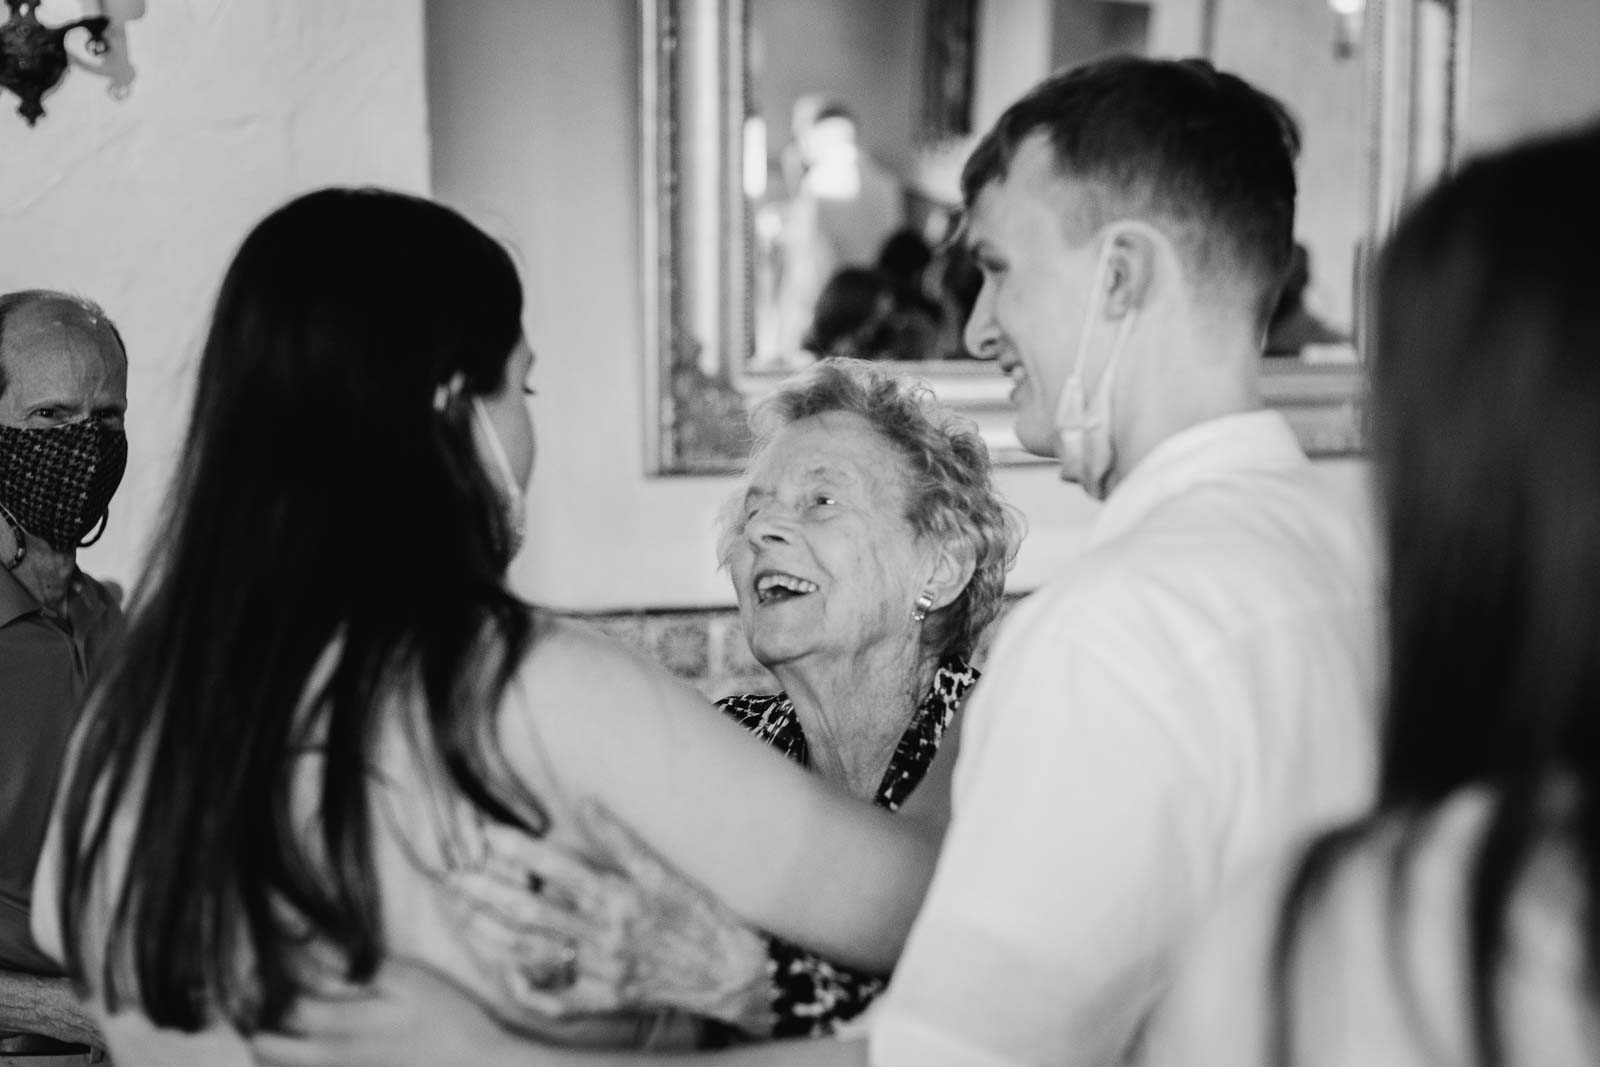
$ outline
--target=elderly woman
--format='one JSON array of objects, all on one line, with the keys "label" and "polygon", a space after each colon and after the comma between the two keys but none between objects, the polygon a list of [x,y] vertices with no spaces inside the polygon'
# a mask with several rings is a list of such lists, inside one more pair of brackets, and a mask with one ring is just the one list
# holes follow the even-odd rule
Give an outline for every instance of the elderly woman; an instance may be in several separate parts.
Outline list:
[{"label": "elderly woman", "polygon": [[[992,488],[988,452],[973,426],[940,407],[924,385],[858,361],[829,359],[768,397],[751,415],[757,442],[745,489],[729,504],[720,555],[732,578],[745,633],[754,656],[783,684],[781,693],[728,696],[718,706],[758,737],[861,799],[896,811],[921,781],[978,673],[969,661],[981,635],[1000,609],[1005,577],[1019,543],[1018,525]],[[828,963],[774,938],[771,944],[775,1036],[822,1036],[859,1013],[883,989],[882,979]]]}]

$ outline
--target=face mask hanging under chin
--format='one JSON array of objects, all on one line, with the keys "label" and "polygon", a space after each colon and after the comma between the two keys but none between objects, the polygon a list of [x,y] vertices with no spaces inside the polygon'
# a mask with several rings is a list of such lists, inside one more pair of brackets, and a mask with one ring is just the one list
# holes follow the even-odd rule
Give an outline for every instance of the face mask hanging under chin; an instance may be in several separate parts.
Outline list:
[{"label": "face mask hanging under chin", "polygon": [[1077,483],[1095,500],[1105,500],[1115,462],[1113,434],[1113,389],[1117,367],[1138,311],[1130,306],[1119,322],[1110,354],[1094,386],[1092,398],[1085,394],[1084,371],[1090,340],[1105,297],[1104,284],[1111,246],[1108,240],[1098,257],[1072,369],[1060,392],[1054,420],[1061,479]]},{"label": "face mask hanging under chin", "polygon": [[500,438],[480,398],[473,396],[471,400],[474,421],[480,437],[484,440],[488,452],[493,459],[501,484],[505,526],[509,539],[506,556],[507,565],[518,554],[524,541],[526,524],[524,492],[515,475]]}]

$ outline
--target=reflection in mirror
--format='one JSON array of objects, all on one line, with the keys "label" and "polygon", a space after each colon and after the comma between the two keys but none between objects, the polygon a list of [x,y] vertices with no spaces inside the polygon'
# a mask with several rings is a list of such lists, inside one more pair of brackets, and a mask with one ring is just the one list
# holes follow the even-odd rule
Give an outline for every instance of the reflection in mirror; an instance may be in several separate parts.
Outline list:
[{"label": "reflection in mirror", "polygon": [[1453,154],[1465,0],[807,0],[641,0],[645,31],[645,245],[652,471],[663,473],[737,470],[747,447],[742,414],[784,375],[830,353],[886,360],[929,381],[940,398],[976,420],[999,463],[1028,462],[1012,431],[1005,378],[965,354],[959,337],[977,285],[958,240],[959,173],[977,138],[1010,103],[1052,70],[1120,51],[1165,56],[1204,55],[1282,98],[1301,122],[1299,252],[1270,335],[1262,382],[1264,400],[1284,412],[1313,455],[1358,451],[1363,272],[1366,258],[1403,200],[1448,165]]},{"label": "reflection in mirror", "polygon": [[1208,34],[1215,64],[1238,74],[1280,99],[1299,122],[1302,142],[1297,168],[1296,249],[1283,292],[1268,331],[1264,353],[1270,360],[1299,359],[1316,363],[1354,363],[1358,273],[1369,225],[1367,132],[1369,105],[1360,28],[1364,12],[1347,4],[1345,13],[1333,11],[1324,0],[1214,0]]},{"label": "reflection in mirror", "polygon": [[754,328],[748,370],[789,372],[827,355],[916,362],[967,359],[960,334],[980,281],[956,235],[960,200],[956,160],[971,144],[980,32],[1048,37],[1039,74],[1114,52],[1147,53],[1151,7],[1147,3],[1062,0],[1044,6],[1021,4],[980,17],[976,0],[808,0],[749,0],[746,62],[751,116],[744,126]]}]

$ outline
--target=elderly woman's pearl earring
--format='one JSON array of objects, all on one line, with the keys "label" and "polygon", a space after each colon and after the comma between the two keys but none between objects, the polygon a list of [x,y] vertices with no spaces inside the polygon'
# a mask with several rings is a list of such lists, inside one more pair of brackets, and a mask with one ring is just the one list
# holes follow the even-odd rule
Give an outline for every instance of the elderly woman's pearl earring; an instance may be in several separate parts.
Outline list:
[{"label": "elderly woman's pearl earring", "polygon": [[915,600],[912,616],[913,621],[921,623],[925,620],[933,604],[932,596],[925,592]]}]

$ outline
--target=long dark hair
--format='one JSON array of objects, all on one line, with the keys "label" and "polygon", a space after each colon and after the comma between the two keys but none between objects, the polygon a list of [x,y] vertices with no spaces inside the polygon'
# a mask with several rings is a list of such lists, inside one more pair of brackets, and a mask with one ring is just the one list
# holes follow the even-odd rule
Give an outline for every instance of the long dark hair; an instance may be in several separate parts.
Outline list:
[{"label": "long dark hair", "polygon": [[1465,786],[1487,786],[1491,800],[1484,838],[1466,875],[1471,1037],[1480,1063],[1502,1064],[1506,1041],[1496,993],[1510,901],[1550,820],[1551,787],[1560,782],[1576,787],[1559,829],[1574,851],[1589,903],[1581,915],[1591,998],[1600,968],[1600,669],[1600,252],[1600,128],[1526,145],[1472,164],[1426,197],[1404,221],[1382,256],[1377,297],[1374,430],[1388,547],[1389,666],[1377,813],[1313,843],[1290,882],[1271,969],[1278,1002],[1274,1063],[1290,1062],[1289,987],[1298,933],[1350,851],[1384,828],[1398,832],[1390,866],[1391,922],[1403,921],[1407,865],[1440,802]]},{"label": "long dark hair", "polygon": [[[507,785],[487,742],[495,702],[534,633],[532,613],[502,585],[511,537],[496,491],[476,461],[466,398],[498,392],[521,329],[522,287],[505,249],[451,210],[419,198],[373,189],[327,189],[300,197],[266,217],[244,241],[223,281],[202,355],[193,411],[169,509],[133,604],[126,646],[91,699],[76,767],[64,797],[61,908],[70,971],[116,1006],[130,991],[156,1024],[192,1030],[222,1015],[244,1029],[279,1023],[297,995],[297,957],[311,941],[335,948],[355,981],[372,975],[384,952],[367,793],[381,701],[400,674],[420,682],[427,710],[426,742],[467,797],[494,817],[542,830],[540,808]],[[85,975],[85,910],[114,864],[111,827],[119,806],[138,808],[99,976]],[[313,747],[321,757],[314,841],[303,841],[290,820],[293,767]],[[318,692],[306,691],[317,663],[334,647],[338,661]]]}]

